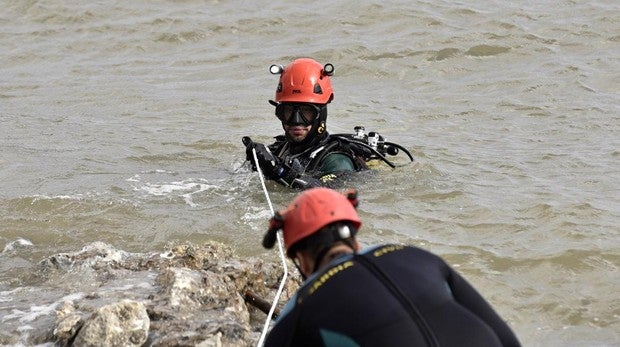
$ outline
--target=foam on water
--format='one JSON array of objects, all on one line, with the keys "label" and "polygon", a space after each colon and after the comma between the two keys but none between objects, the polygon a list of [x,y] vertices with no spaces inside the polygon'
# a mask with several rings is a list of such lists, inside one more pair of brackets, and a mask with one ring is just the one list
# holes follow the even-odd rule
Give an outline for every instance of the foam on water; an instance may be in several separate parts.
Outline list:
[{"label": "foam on water", "polygon": [[74,300],[83,298],[86,295],[83,293],[72,293],[46,305],[34,305],[30,306],[28,310],[24,311],[17,309],[13,309],[11,313],[7,314],[2,317],[3,324],[12,320],[16,320],[22,323],[28,323],[34,321],[42,316],[47,316],[54,315],[57,307],[66,301]]},{"label": "foam on water", "polygon": [[33,246],[33,244],[31,241],[21,238],[16,239],[18,240],[12,241],[6,244],[2,252],[2,253],[6,253],[15,250],[15,249],[29,246]]}]

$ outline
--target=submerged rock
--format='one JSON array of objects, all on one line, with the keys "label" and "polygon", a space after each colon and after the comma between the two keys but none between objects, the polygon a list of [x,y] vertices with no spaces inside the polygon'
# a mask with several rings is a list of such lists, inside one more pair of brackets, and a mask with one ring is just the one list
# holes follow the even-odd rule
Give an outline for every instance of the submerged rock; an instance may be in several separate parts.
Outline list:
[{"label": "submerged rock", "polygon": [[[240,259],[235,257],[230,247],[216,242],[209,242],[203,245],[177,245],[162,253],[148,253],[138,254],[121,251],[101,242],[96,242],[85,247],[80,252],[55,254],[39,263],[40,271],[51,281],[83,283],[80,287],[89,291],[85,293],[77,293],[56,308],[56,318],[49,331],[33,338],[32,343],[52,343],[63,346],[93,346],[97,345],[148,346],[254,346],[259,338],[267,315],[244,301],[244,293],[252,292],[271,303],[278,288],[283,271],[281,264],[270,263],[258,258]],[[298,275],[291,275],[279,302],[280,306],[294,293],[300,282]]]}]

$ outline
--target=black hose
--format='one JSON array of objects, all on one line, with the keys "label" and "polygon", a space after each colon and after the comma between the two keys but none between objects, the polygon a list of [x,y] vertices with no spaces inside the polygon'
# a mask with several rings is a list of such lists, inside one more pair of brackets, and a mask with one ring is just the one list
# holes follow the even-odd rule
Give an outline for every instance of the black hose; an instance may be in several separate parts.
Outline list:
[{"label": "black hose", "polygon": [[[369,150],[380,159],[393,168],[397,166],[388,159],[376,149],[360,140],[356,138],[351,134],[332,134],[331,136],[338,137],[348,141],[353,142],[360,145]],[[386,145],[395,147],[403,151],[409,158],[413,163],[414,159],[408,150],[402,146],[395,143],[389,142],[384,142]]]},{"label": "black hose", "polygon": [[406,153],[406,154],[410,159],[413,163],[414,159],[412,155],[407,149],[402,146],[395,143],[389,142],[383,142],[387,145],[389,145],[397,148],[401,150]]}]

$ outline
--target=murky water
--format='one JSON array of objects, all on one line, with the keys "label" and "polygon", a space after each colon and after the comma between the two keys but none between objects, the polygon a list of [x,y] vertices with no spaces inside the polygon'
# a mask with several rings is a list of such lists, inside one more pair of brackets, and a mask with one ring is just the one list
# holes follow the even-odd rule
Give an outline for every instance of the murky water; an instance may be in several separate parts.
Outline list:
[{"label": "murky water", "polygon": [[[620,19],[620,4],[613,1],[570,2],[490,1],[352,1],[330,2],[203,1],[105,2],[9,0],[0,2],[0,183],[0,331],[18,330],[25,340],[39,318],[53,313],[53,307],[63,295],[80,295],[80,282],[64,286],[40,278],[35,267],[42,258],[58,252],[77,250],[94,241],[103,241],[130,252],[150,252],[174,242],[217,240],[233,245],[240,256],[276,257],[259,246],[270,212],[257,175],[245,166],[241,136],[250,135],[256,141],[269,142],[281,129],[267,100],[273,97],[277,79],[267,72],[272,63],[285,64],[302,55],[335,64],[335,99],[329,109],[328,130],[341,134],[360,124],[413,151],[417,163],[350,182],[361,191],[362,243],[404,242],[424,247],[448,259],[489,299],[527,346],[614,346],[620,342],[620,238]],[[296,193],[272,184],[267,184],[274,208],[282,208]]]}]

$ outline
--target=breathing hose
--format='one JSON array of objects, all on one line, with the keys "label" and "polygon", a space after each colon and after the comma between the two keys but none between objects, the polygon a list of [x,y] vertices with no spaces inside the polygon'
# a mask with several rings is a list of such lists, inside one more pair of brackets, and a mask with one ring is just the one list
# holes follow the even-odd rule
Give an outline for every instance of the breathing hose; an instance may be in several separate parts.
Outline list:
[{"label": "breathing hose", "polygon": [[[354,135],[348,134],[333,134],[332,136],[342,139],[361,146],[368,150],[377,158],[381,160],[385,163],[392,168],[404,165],[397,165],[391,162],[385,155],[375,148],[371,146],[367,143],[354,137]],[[413,155],[405,148],[398,144],[391,142],[384,141],[384,145],[389,147],[396,148],[396,153],[399,150],[406,154],[412,163],[414,160]]]}]

